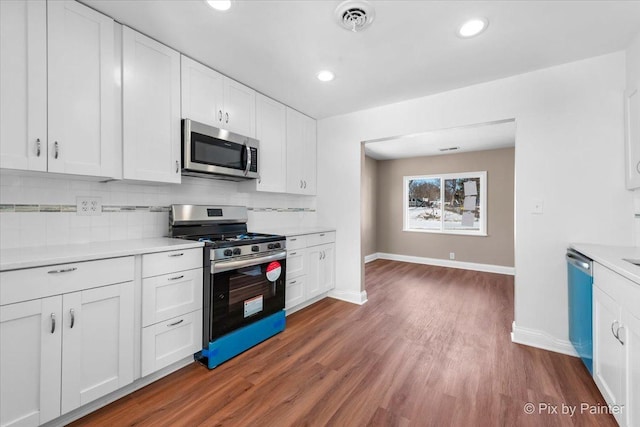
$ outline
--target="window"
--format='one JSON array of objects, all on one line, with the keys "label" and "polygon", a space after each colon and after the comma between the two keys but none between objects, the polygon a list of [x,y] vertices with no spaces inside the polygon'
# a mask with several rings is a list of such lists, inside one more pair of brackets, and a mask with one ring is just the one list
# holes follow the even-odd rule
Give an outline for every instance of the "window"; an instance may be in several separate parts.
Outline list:
[{"label": "window", "polygon": [[404,231],[429,232],[486,236],[486,171],[475,172],[404,177]]}]

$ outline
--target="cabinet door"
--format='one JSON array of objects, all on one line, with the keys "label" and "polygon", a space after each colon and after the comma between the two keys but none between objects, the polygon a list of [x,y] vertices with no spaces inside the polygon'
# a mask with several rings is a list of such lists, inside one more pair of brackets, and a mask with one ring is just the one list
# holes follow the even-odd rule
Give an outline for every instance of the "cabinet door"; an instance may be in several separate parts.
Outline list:
[{"label": "cabinet door", "polygon": [[182,118],[189,119],[205,124],[216,127],[222,127],[223,114],[224,76],[217,72],[187,57],[181,55],[181,96]]},{"label": "cabinet door", "polygon": [[133,382],[134,350],[133,317],[134,313],[133,298],[133,281],[120,284],[112,285],[64,295],[62,324],[63,334],[62,380],[62,390],[61,411],[65,413]]},{"label": "cabinet door", "polygon": [[626,416],[626,426],[640,426],[640,319],[623,310],[623,320],[624,329],[622,337],[626,354],[626,367],[625,371],[626,399],[627,405],[623,411]]},{"label": "cabinet door", "polygon": [[0,426],[37,426],[60,416],[61,352],[61,296],[51,297],[7,305],[0,307],[0,383]]},{"label": "cabinet door", "polygon": [[640,188],[640,88],[635,88],[626,92],[626,138],[627,188],[630,189]]},{"label": "cabinet door", "polygon": [[623,346],[614,334],[620,326],[620,307],[613,299],[594,285],[593,299],[594,351],[594,360],[593,373],[594,379],[608,404],[613,405],[624,405],[625,400],[624,395],[625,391],[623,386],[624,364],[624,355]]},{"label": "cabinet door", "polygon": [[47,167],[47,39],[46,4],[45,0],[26,1],[2,0],[0,4],[0,168],[46,171]]},{"label": "cabinet door", "polygon": [[282,104],[260,94],[256,94],[256,136],[260,143],[258,165],[260,177],[257,184],[257,190],[261,191],[280,192],[286,192],[286,107]]},{"label": "cabinet door", "polygon": [[75,1],[53,1],[47,3],[48,21],[48,167],[50,172],[108,177],[112,175],[115,161],[114,118],[114,23],[112,19]]},{"label": "cabinet door", "polygon": [[123,178],[155,182],[180,183],[180,59],[179,53],[127,27],[123,27]]},{"label": "cabinet door", "polygon": [[305,299],[310,299],[322,293],[323,291],[321,280],[321,272],[323,267],[322,252],[322,246],[315,246],[307,249],[308,259],[308,271],[305,289]]},{"label": "cabinet door", "polygon": [[235,133],[253,138],[256,136],[256,92],[252,89],[226,77],[224,80],[224,112],[223,123],[221,127]]},{"label": "cabinet door", "polygon": [[321,267],[319,271],[319,281],[322,292],[327,292],[335,287],[335,244],[327,244],[320,247],[321,249]]},{"label": "cabinet door", "polygon": [[316,193],[316,122],[315,120],[287,107],[286,139],[287,149],[287,192],[297,194],[307,194],[312,195]]},{"label": "cabinet door", "polygon": [[316,164],[317,160],[316,149],[316,131],[317,125],[315,120],[307,116],[303,116],[303,130],[304,156],[302,159],[302,174],[304,183],[303,190],[303,194],[312,195],[316,195]]}]

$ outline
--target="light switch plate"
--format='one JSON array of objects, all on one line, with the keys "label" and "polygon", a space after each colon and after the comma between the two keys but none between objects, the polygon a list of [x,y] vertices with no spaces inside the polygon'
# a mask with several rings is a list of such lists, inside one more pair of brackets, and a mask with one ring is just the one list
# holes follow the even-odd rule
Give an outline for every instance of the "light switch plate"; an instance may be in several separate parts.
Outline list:
[{"label": "light switch plate", "polygon": [[77,197],[77,215],[82,216],[94,216],[101,215],[102,209],[101,197]]}]

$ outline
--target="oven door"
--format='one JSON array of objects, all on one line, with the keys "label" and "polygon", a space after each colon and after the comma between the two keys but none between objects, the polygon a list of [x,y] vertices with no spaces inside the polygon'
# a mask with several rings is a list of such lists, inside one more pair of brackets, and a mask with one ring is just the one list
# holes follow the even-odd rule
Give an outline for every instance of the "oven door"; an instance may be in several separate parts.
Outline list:
[{"label": "oven door", "polygon": [[186,119],[183,122],[183,169],[192,172],[234,176],[242,178],[257,178],[258,141],[256,140]]},{"label": "oven door", "polygon": [[209,342],[227,333],[284,309],[285,301],[285,287],[286,251],[280,251],[262,257],[213,263],[211,268],[212,276],[211,284],[212,288],[212,308],[209,314]]}]

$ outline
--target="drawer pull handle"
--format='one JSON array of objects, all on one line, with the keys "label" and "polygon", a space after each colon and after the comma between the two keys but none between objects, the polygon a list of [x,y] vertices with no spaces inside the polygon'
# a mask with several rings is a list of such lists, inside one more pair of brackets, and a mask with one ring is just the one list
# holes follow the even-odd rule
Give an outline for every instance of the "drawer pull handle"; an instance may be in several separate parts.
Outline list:
[{"label": "drawer pull handle", "polygon": [[75,271],[77,270],[76,266],[71,268],[56,270],[54,270],[48,271],[48,274],[53,274],[70,272]]},{"label": "drawer pull handle", "polygon": [[71,321],[70,326],[71,330],[74,326],[75,322],[75,314],[74,309],[70,309],[70,317]]},{"label": "drawer pull handle", "polygon": [[51,333],[52,335],[55,331],[56,327],[55,314],[53,313],[51,313]]},{"label": "drawer pull handle", "polygon": [[298,239],[296,238],[291,238],[290,241],[295,241]]},{"label": "drawer pull handle", "polygon": [[293,256],[297,255],[297,252],[294,252],[290,253],[291,256]]},{"label": "drawer pull handle", "polygon": [[324,237],[325,235],[325,233],[323,233],[319,235],[321,236],[319,237]]},{"label": "drawer pull handle", "polygon": [[170,257],[179,257],[184,255],[184,253],[177,253],[168,255]]},{"label": "drawer pull handle", "polygon": [[182,275],[178,276],[169,278],[169,280],[178,280],[183,278],[184,276],[185,275]]},{"label": "drawer pull handle", "polygon": [[175,326],[183,322],[184,320],[185,319],[181,319],[178,321],[167,325],[167,327],[170,327]]},{"label": "drawer pull handle", "polygon": [[294,281],[291,281],[290,284],[295,284],[296,283],[295,279]]}]

